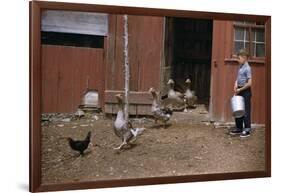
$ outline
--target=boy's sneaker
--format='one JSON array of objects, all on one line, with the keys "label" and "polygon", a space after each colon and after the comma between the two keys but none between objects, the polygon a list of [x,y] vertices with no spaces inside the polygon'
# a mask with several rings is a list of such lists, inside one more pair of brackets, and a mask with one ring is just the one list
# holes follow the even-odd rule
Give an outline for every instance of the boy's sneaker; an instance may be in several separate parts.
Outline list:
[{"label": "boy's sneaker", "polygon": [[250,136],[250,132],[248,131],[243,131],[241,135],[240,136],[241,138],[245,138]]},{"label": "boy's sneaker", "polygon": [[230,133],[232,135],[238,135],[242,134],[243,129],[242,131],[242,129],[235,128],[231,130]]}]

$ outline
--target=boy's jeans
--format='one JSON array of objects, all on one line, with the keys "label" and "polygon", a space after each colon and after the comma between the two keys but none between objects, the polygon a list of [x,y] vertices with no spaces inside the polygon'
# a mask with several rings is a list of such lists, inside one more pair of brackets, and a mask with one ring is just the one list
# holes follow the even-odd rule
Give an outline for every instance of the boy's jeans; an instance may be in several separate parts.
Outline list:
[{"label": "boy's jeans", "polygon": [[[237,95],[242,96],[243,96],[245,103],[245,115],[243,117],[239,118],[235,118],[236,128],[240,129],[244,131],[249,132],[251,131],[251,88],[249,88],[247,89],[242,91]],[[244,130],[243,127],[243,122],[244,124]]]}]

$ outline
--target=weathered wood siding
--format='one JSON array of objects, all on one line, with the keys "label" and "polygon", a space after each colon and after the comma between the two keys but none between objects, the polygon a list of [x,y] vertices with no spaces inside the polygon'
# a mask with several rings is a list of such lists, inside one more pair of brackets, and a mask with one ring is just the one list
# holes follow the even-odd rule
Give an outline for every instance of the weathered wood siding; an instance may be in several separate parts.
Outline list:
[{"label": "weathered wood siding", "polygon": [[100,95],[100,107],[104,94],[104,85],[105,83],[104,78],[103,55],[103,49],[89,48],[72,47],[48,45],[42,45],[42,59],[41,57],[42,65],[42,113],[51,112],[74,112],[81,103],[82,97],[87,88],[98,90]]},{"label": "weathered wood siding", "polygon": [[[231,115],[230,100],[233,95],[233,86],[236,79],[238,69],[239,65],[236,61],[231,58],[232,54],[232,48],[233,26],[231,21],[214,21],[213,26],[213,39],[212,56],[211,79],[211,88],[210,109],[210,113],[213,120],[222,121],[234,121]],[[265,116],[266,94],[266,76],[265,71],[266,65],[265,60],[250,60],[249,63],[252,69],[253,82],[252,89],[252,123],[265,123]]]},{"label": "weathered wood siding", "polygon": [[[164,17],[136,16],[129,16],[128,19],[129,45],[129,60],[131,73],[130,84],[130,91],[134,91],[136,95],[140,94],[140,96],[145,92],[147,92],[150,87],[154,87],[157,91],[160,87],[160,77],[163,46],[163,33]],[[123,63],[124,59],[123,46],[123,15],[109,15],[109,33],[107,45],[108,51],[107,53],[106,72],[105,113],[112,113],[112,107],[116,101],[108,100],[115,92],[112,91],[124,91],[124,86]],[[144,104],[141,97],[137,101],[131,105],[133,110],[129,113],[134,114],[145,114],[150,113],[151,101]]]}]

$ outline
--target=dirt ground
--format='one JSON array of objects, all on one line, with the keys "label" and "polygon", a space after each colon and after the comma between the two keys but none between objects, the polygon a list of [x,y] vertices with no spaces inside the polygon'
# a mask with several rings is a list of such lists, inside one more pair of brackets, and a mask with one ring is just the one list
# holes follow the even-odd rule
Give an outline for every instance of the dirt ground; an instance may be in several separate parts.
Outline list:
[{"label": "dirt ground", "polygon": [[[198,108],[187,112],[178,112],[173,115],[170,126],[166,128],[155,125],[153,120],[149,118],[133,118],[133,125],[137,127],[145,127],[146,129],[142,135],[138,137],[131,147],[121,151],[117,151],[112,148],[119,146],[121,142],[114,134],[112,129],[113,119],[106,118],[101,115],[92,116],[78,120],[74,120],[70,121],[66,119],[49,123],[42,126],[42,183],[47,184],[116,179],[134,178],[200,174],[264,170],[265,160],[264,153],[265,139],[265,128],[256,128],[249,138],[242,139],[237,136],[232,136],[228,135],[229,129],[225,127],[216,127],[208,121],[208,115],[203,105]],[[88,131],[92,131],[92,141],[88,149],[83,157],[78,157],[76,152],[72,152],[65,137],[71,137],[75,139],[84,139]]]}]

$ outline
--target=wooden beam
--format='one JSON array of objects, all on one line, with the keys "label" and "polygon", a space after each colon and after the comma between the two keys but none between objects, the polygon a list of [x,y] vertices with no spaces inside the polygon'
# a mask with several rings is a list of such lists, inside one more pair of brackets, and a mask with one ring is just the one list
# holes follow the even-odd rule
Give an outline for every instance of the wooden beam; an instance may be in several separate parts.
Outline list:
[{"label": "wooden beam", "polygon": [[[148,92],[142,92],[130,91],[129,96],[129,103],[132,104],[152,104],[152,97],[150,93]],[[113,103],[113,104],[117,103],[115,95],[118,94],[122,94],[124,97],[124,91],[106,90],[105,93],[105,103]]]}]

